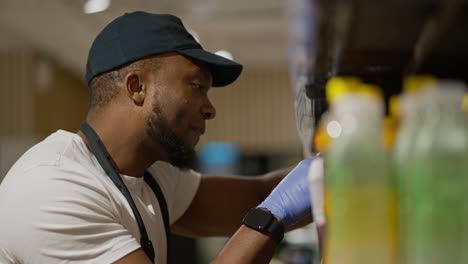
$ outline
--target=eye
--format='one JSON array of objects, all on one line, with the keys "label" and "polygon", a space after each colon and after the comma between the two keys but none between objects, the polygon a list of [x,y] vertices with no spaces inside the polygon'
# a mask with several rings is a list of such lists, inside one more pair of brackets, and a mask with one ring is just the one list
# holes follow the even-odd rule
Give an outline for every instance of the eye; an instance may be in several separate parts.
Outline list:
[{"label": "eye", "polygon": [[202,84],[195,82],[193,82],[192,85],[192,87],[201,92],[206,92],[207,89]]}]

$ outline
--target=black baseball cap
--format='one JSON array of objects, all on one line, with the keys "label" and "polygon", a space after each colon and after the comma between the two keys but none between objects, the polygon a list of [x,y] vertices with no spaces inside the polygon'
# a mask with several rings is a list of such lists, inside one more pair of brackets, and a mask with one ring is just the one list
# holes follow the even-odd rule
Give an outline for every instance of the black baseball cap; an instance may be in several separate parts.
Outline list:
[{"label": "black baseball cap", "polygon": [[185,28],[181,20],[176,16],[165,14],[156,14],[139,11],[135,12],[127,13],[117,18],[107,25],[96,37],[89,51],[85,78],[88,85],[89,86],[93,78],[98,75],[115,69],[141,59],[155,55],[171,52],[176,52],[196,61],[204,63],[209,69],[213,78],[213,86],[225,86],[235,81],[241,73],[243,66],[233,61],[205,50],[201,46]]}]

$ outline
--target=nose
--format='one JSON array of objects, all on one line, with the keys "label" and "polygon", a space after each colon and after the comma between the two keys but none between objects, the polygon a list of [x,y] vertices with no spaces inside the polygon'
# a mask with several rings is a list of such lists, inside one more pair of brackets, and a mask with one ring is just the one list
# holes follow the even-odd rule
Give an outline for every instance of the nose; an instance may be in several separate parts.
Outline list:
[{"label": "nose", "polygon": [[205,102],[202,107],[202,113],[205,119],[205,120],[209,120],[214,118],[216,115],[216,110],[215,108],[208,98],[207,98]]}]

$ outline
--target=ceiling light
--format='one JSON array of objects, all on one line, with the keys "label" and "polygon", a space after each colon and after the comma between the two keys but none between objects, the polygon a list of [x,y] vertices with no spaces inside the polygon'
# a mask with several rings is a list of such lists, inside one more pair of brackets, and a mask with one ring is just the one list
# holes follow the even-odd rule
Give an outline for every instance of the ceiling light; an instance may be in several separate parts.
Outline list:
[{"label": "ceiling light", "polygon": [[98,13],[96,12],[101,12],[107,9],[110,5],[111,0],[87,0],[83,7],[83,12],[87,14]]}]

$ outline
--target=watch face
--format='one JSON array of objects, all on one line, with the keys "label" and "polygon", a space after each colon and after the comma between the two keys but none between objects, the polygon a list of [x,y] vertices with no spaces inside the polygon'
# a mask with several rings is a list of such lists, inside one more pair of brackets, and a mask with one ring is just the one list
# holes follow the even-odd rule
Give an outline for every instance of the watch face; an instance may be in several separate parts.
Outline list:
[{"label": "watch face", "polygon": [[264,211],[260,209],[254,209],[249,212],[247,223],[261,230],[263,230],[270,225],[273,217],[272,214],[266,211]]}]

